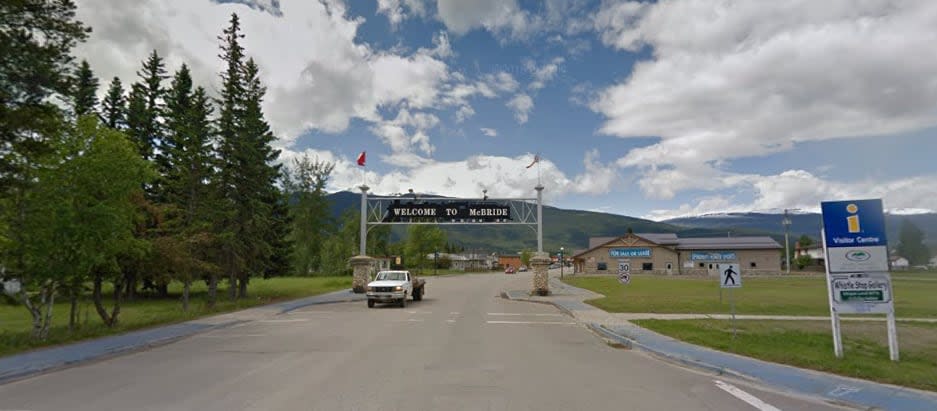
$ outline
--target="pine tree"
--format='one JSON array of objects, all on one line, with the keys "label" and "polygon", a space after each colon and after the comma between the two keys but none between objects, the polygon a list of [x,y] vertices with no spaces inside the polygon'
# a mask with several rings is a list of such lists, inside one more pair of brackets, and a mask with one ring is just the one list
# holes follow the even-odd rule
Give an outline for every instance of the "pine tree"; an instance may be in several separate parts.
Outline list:
[{"label": "pine tree", "polygon": [[150,161],[154,161],[154,153],[160,142],[163,134],[161,119],[163,108],[163,99],[165,92],[162,83],[167,77],[163,60],[154,49],[147,60],[143,62],[141,70],[136,73],[140,78],[140,82],[134,83],[131,87],[131,92],[128,101],[128,111],[127,116],[128,132],[137,144],[143,158]]},{"label": "pine tree", "polygon": [[97,92],[99,85],[99,80],[95,77],[87,60],[82,60],[77,71],[74,89],[72,91],[72,108],[76,117],[97,113]]},{"label": "pine tree", "polygon": [[290,231],[290,238],[294,244],[292,271],[298,275],[308,275],[320,269],[321,249],[328,227],[332,225],[325,188],[331,173],[334,168],[334,163],[310,159],[306,154],[302,157],[294,160],[292,169],[287,175],[285,184],[288,194],[293,201],[290,207],[290,215],[292,219],[292,227]]},{"label": "pine tree", "polygon": [[[240,24],[237,14],[232,14],[229,27],[225,29],[219,39],[222,43],[220,56],[226,64],[226,70],[221,74],[222,86],[218,102],[219,116],[217,122],[218,140],[218,162],[219,176],[218,197],[220,202],[217,234],[220,244],[218,265],[229,281],[229,298],[236,298],[236,277],[246,266],[245,249],[239,241],[244,238],[243,226],[246,221],[240,219],[238,215],[244,212],[238,208],[245,203],[238,190],[242,186],[239,173],[246,147],[241,142],[240,124],[239,120],[242,116],[244,85],[242,81],[244,50],[240,43],[243,36],[240,32]],[[213,276],[209,280],[208,305],[213,306],[216,298],[217,278]]]},{"label": "pine tree", "polygon": [[194,90],[188,67],[183,65],[175,75],[166,98],[166,132],[164,145],[166,152],[161,154],[159,165],[164,176],[163,191],[170,212],[164,237],[158,240],[165,254],[173,254],[172,265],[177,279],[183,282],[183,309],[187,310],[190,285],[198,275],[214,273],[215,269],[211,259],[214,237],[211,232],[213,191],[211,185],[214,179],[212,146],[214,129],[210,119],[213,109],[205,90],[199,87]]},{"label": "pine tree", "polygon": [[107,93],[102,103],[101,115],[104,123],[107,127],[114,129],[123,129],[126,125],[126,120],[127,102],[125,97],[123,86],[119,77],[114,76],[110,84]]},{"label": "pine tree", "polygon": [[281,165],[276,163],[281,151],[272,148],[271,144],[275,139],[261,107],[266,90],[259,79],[259,68],[252,58],[248,60],[243,68],[244,92],[242,117],[240,121],[240,139],[242,143],[242,166],[240,170],[241,193],[239,197],[244,201],[239,205],[242,211],[241,217],[250,224],[245,225],[245,231],[252,240],[243,246],[248,252],[247,270],[239,272],[239,297],[247,297],[247,286],[251,273],[266,273],[273,265],[274,260],[288,260],[288,250],[277,246],[282,244],[283,237],[289,230],[284,218],[276,218],[276,206],[281,200],[282,194],[275,185],[281,176]]}]

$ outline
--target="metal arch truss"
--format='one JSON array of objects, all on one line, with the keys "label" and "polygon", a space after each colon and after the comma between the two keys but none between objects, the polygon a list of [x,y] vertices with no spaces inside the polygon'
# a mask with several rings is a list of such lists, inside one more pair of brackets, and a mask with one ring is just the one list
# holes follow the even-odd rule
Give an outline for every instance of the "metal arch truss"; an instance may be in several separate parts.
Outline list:
[{"label": "metal arch truss", "polygon": [[[375,197],[367,196],[366,220],[367,232],[376,226],[385,225],[526,225],[536,233],[538,224],[537,203],[537,198],[500,198],[476,199],[437,197],[418,197],[414,199],[408,196],[394,197]],[[402,217],[405,221],[385,221],[388,214],[388,207],[396,202],[405,202],[416,205],[425,204],[441,204],[464,203],[468,202],[480,204],[503,206],[509,207],[510,213],[510,219],[492,221],[468,218],[460,219],[444,219],[440,222],[437,218],[415,217]]]}]

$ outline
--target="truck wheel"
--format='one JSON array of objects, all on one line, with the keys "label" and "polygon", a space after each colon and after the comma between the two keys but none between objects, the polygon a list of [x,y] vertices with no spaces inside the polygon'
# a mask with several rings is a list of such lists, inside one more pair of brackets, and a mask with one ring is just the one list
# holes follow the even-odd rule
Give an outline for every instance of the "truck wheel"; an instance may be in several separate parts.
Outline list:
[{"label": "truck wheel", "polygon": [[406,293],[403,298],[400,300],[399,305],[400,308],[404,308],[406,307],[407,299]]},{"label": "truck wheel", "polygon": [[375,305],[375,301],[370,299],[367,302],[368,309],[369,308],[373,308]]},{"label": "truck wheel", "polygon": [[421,288],[419,289],[414,291],[413,298],[414,301],[420,301],[422,300],[423,292],[423,288]]}]

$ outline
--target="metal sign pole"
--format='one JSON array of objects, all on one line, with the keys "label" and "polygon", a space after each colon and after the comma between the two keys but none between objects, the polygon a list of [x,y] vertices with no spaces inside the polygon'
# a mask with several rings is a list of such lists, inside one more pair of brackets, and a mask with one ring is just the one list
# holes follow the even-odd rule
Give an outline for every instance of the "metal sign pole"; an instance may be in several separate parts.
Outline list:
[{"label": "metal sign pole", "polygon": [[894,362],[899,362],[899,352],[897,336],[897,331],[895,315],[893,310],[887,314],[887,323],[890,359]]},{"label": "metal sign pole", "polygon": [[834,346],[834,355],[838,358],[843,358],[843,347],[839,316],[835,308],[834,293],[832,282],[832,277],[830,271],[830,261],[825,232],[825,228],[821,228],[821,237],[825,258],[826,279],[828,290],[828,297],[831,315],[831,322]]},{"label": "metal sign pole", "polygon": [[737,332],[736,321],[735,307],[734,298],[734,293],[732,287],[729,290],[729,296],[731,308],[732,325],[733,333],[732,339],[735,340]]},{"label": "metal sign pole", "polygon": [[361,205],[360,228],[359,255],[366,255],[367,220],[367,192],[369,187],[363,184],[363,185],[359,187],[361,191]]},{"label": "metal sign pole", "polygon": [[537,239],[538,255],[543,252],[543,246],[542,223],[542,192],[544,188],[542,185],[538,184],[535,188],[537,192]]}]

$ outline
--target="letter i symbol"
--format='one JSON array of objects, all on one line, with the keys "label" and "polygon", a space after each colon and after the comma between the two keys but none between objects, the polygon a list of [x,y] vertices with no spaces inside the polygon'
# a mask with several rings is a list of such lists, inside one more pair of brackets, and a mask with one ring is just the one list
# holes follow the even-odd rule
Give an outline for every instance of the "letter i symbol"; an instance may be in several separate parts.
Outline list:
[{"label": "letter i symbol", "polygon": [[[858,215],[851,215],[846,218],[849,233],[860,233],[860,220]],[[854,204],[849,204],[846,208],[847,212],[851,214],[856,214],[858,211],[858,207]]]}]

